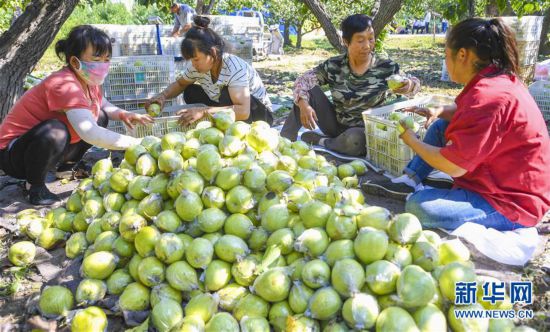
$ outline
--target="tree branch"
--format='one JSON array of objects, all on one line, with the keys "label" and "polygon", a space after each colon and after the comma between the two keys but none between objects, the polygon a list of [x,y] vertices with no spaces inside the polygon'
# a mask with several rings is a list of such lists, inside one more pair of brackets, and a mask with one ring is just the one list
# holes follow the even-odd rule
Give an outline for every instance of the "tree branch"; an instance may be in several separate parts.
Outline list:
[{"label": "tree branch", "polygon": [[343,43],[343,41],[337,30],[334,26],[323,4],[318,0],[303,0],[323,28],[328,39],[331,45],[340,52],[343,53],[346,49]]},{"label": "tree branch", "polygon": [[310,33],[321,28],[320,24],[319,26],[316,26],[309,30],[306,30],[308,31],[302,33],[302,35],[305,35]]},{"label": "tree branch", "polygon": [[373,18],[373,27],[376,38],[381,33],[386,25],[392,20],[394,16],[401,8],[404,0],[377,0],[378,4],[378,9],[383,8],[383,11],[378,10],[376,15]]},{"label": "tree branch", "polygon": [[0,36],[0,79],[0,120],[7,114],[17,99],[23,92],[24,77],[29,74],[53,40],[60,28],[78,4],[78,0],[33,0],[26,8],[22,15],[18,18],[10,28]]},{"label": "tree branch", "polygon": [[370,16],[372,17],[376,17],[379,11],[381,3],[381,0],[376,0],[371,11]]}]

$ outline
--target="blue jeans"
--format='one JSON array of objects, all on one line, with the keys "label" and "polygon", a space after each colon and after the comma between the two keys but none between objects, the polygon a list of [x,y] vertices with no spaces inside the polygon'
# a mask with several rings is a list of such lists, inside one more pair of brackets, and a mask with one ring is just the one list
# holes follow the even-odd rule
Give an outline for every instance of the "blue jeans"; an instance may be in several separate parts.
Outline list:
[{"label": "blue jeans", "polygon": [[[435,169],[427,163],[416,154],[403,171],[418,184],[424,180]],[[443,147],[446,145],[445,132],[449,124],[447,121],[440,119],[433,122],[428,129],[426,133],[423,141],[428,144],[434,146],[439,147]]]},{"label": "blue jeans", "polygon": [[[524,226],[509,220],[495,209],[479,194],[465,189],[454,188],[452,189],[428,189],[417,191],[410,196],[405,207],[406,211],[417,216],[425,228],[441,228],[453,230],[467,222],[477,223],[501,231],[513,230]],[[439,119],[430,126],[424,138],[424,142],[433,146],[442,147],[446,144],[444,134],[448,125],[447,121]],[[418,156],[415,156],[405,168],[404,172],[419,183],[429,175],[433,168]]]}]

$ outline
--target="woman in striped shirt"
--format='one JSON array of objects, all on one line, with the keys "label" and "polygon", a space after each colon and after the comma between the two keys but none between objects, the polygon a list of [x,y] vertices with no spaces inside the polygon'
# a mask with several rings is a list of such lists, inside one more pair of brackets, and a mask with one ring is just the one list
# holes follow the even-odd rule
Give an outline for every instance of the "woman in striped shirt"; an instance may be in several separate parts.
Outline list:
[{"label": "woman in striped shirt", "polygon": [[179,111],[180,123],[186,125],[197,121],[210,114],[223,110],[232,109],[235,113],[236,120],[248,122],[263,120],[271,125],[273,121],[271,110],[271,104],[264,86],[257,72],[247,63],[242,59],[234,55],[224,53],[224,41],[218,34],[208,27],[210,19],[198,15],[194,19],[195,26],[188,31],[181,45],[181,52],[187,63],[175,82],[170,85],[162,92],[148,101],[146,107],[153,103],[157,103],[162,107],[167,99],[174,98],[183,92],[185,102],[189,104],[202,103],[208,107],[187,109]]}]

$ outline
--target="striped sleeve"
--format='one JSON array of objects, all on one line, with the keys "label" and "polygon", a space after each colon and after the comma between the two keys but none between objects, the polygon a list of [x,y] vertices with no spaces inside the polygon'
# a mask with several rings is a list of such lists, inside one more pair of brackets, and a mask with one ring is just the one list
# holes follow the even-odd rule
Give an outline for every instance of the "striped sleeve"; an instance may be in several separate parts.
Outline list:
[{"label": "striped sleeve", "polygon": [[179,79],[183,79],[187,81],[194,82],[198,79],[198,73],[193,66],[192,67],[191,61],[187,61],[184,66],[182,70],[178,72],[176,79],[179,80]]},{"label": "striped sleeve", "polygon": [[246,63],[242,60],[237,57],[231,56],[227,58],[227,65],[229,69],[230,75],[228,82],[228,86],[233,87],[249,87],[249,83],[250,79]]}]

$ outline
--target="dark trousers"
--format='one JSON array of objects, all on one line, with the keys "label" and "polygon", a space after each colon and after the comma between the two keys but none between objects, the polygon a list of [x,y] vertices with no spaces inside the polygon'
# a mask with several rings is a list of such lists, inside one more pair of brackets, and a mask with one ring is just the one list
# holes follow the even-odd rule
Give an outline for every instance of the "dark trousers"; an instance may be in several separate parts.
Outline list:
[{"label": "dark trousers", "polygon": [[[184,99],[187,104],[192,104],[201,103],[213,107],[234,105],[229,93],[228,87],[222,88],[219,101],[220,102],[212,101],[202,87],[197,84],[193,84],[184,89]],[[249,118],[244,121],[250,123],[257,121],[264,121],[271,125],[273,124],[273,118],[272,114],[266,106],[254,96],[250,96],[250,113]]]},{"label": "dark trousers", "polygon": [[[366,154],[365,139],[364,127],[350,127],[340,124],[336,117],[335,107],[318,85],[309,91],[309,104],[315,111],[318,119],[317,124],[318,128],[329,138],[324,141],[324,146],[333,151],[349,155],[358,156]],[[295,104],[293,109],[289,114],[285,122],[281,131],[281,136],[285,137],[293,141],[297,139],[297,135],[302,126],[299,107]]]},{"label": "dark trousers", "polygon": [[[59,163],[61,164],[74,163],[80,161],[82,157],[91,146],[82,140],[74,144],[70,144],[71,138],[69,130],[64,123],[56,119],[52,119],[40,123],[18,138],[10,147],[0,150],[0,167],[6,174],[15,178],[26,180],[32,185],[43,185],[48,171]],[[108,118],[105,112],[101,110],[97,121],[98,125],[105,128],[108,123]]]}]

